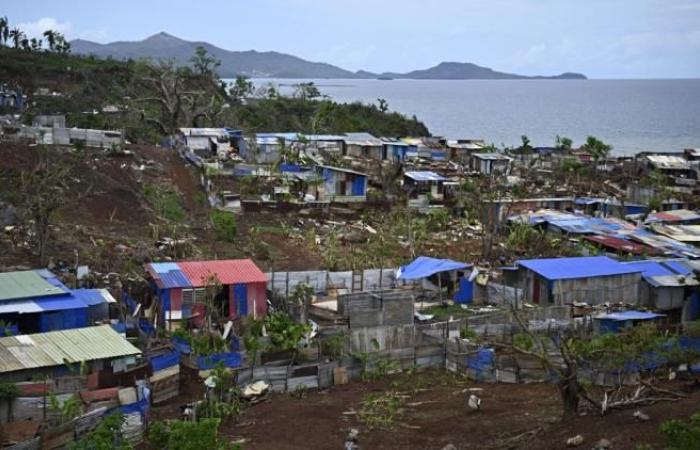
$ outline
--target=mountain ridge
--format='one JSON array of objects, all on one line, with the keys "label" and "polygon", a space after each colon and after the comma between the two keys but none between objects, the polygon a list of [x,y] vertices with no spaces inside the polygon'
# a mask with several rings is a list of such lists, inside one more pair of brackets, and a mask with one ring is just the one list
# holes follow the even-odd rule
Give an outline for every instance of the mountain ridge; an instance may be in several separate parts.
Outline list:
[{"label": "mountain ridge", "polygon": [[221,78],[233,78],[239,75],[258,78],[325,78],[329,79],[348,78],[377,78],[463,80],[470,79],[587,79],[583,74],[568,72],[552,76],[528,76],[498,71],[472,63],[450,62],[443,62],[427,69],[414,70],[406,73],[386,72],[378,74],[362,70],[353,72],[328,63],[309,61],[293,55],[272,51],[261,52],[256,50],[236,51],[227,50],[203,41],[188,41],[164,32],[160,32],[139,41],[117,41],[103,44],[81,39],[71,41],[72,52],[79,54],[92,54],[102,58],[129,59],[149,58],[156,59],[172,59],[178,64],[184,65],[188,64],[197,47],[202,46],[214,57],[222,61],[218,71]]}]

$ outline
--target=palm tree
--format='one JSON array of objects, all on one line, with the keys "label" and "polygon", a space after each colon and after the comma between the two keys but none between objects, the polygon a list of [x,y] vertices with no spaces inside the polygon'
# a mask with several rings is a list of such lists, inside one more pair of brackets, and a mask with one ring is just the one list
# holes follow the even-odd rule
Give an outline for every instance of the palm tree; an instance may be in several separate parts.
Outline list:
[{"label": "palm tree", "polygon": [[30,46],[32,51],[37,52],[41,50],[43,43],[41,39],[33,38],[30,41]]},{"label": "palm tree", "polygon": [[8,38],[9,28],[9,23],[7,18],[6,16],[0,18],[0,41],[3,45],[7,42]]},{"label": "palm tree", "polygon": [[606,158],[612,149],[612,146],[604,143],[604,142],[593,136],[588,136],[585,144],[581,146],[581,149],[586,151],[590,153],[597,167],[598,161],[602,158]]},{"label": "palm tree", "polygon": [[49,51],[53,51],[56,43],[56,32],[52,30],[48,30],[44,31],[43,36],[46,38],[49,50]]},{"label": "palm tree", "polygon": [[20,45],[21,43],[21,48],[26,51],[30,51],[31,50],[30,43],[29,39],[27,39],[26,37],[22,39]]},{"label": "palm tree", "polygon": [[12,28],[14,29],[10,30],[8,35],[11,40],[12,38],[14,48],[20,48],[21,40],[23,39],[24,35],[24,34],[21,30],[17,28]]}]

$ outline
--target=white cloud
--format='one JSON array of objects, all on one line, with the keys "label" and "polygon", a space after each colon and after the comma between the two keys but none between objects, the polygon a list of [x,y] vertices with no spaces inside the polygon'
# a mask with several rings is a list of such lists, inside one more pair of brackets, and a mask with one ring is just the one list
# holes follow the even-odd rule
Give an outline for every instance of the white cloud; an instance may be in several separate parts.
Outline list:
[{"label": "white cloud", "polygon": [[32,22],[25,22],[17,24],[17,27],[23,31],[29,38],[42,38],[45,30],[54,30],[66,35],[70,33],[72,26],[70,22],[60,22],[56,19],[51,17],[44,17]]}]

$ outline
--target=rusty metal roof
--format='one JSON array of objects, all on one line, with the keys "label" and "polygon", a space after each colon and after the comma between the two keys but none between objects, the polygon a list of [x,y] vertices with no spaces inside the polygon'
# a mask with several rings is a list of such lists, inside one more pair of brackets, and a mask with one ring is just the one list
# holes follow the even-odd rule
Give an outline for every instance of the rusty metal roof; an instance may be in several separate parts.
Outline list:
[{"label": "rusty metal roof", "polygon": [[0,338],[0,373],[10,372],[44,367],[61,366],[68,363],[125,357],[140,354],[141,351],[116,332],[110,325],[97,326],[35,334]]},{"label": "rusty metal roof", "polygon": [[202,287],[206,285],[206,281],[211,275],[215,275],[221,284],[225,285],[255,283],[267,283],[267,278],[265,275],[251,259],[238,259],[236,260],[225,260],[203,261],[181,262],[177,263],[180,269],[185,275],[193,287]]}]

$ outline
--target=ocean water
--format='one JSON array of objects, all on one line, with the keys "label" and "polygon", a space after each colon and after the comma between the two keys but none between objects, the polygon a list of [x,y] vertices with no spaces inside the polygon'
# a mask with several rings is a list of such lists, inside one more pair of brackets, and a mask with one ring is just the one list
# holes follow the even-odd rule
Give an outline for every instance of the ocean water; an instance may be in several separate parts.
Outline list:
[{"label": "ocean water", "polygon": [[593,135],[614,146],[614,154],[630,154],[642,151],[680,151],[685,148],[700,147],[700,79],[682,80],[320,80],[254,79],[256,87],[272,81],[288,94],[293,91],[292,85],[301,81],[314,81],[322,93],[340,102],[377,103],[378,98],[386,99],[390,110],[416,117],[427,125],[432,134],[454,138],[480,138],[499,146],[519,144],[523,134],[528,136],[533,144],[541,146],[553,145],[556,134],[572,138],[575,144],[582,143],[588,135]]}]

